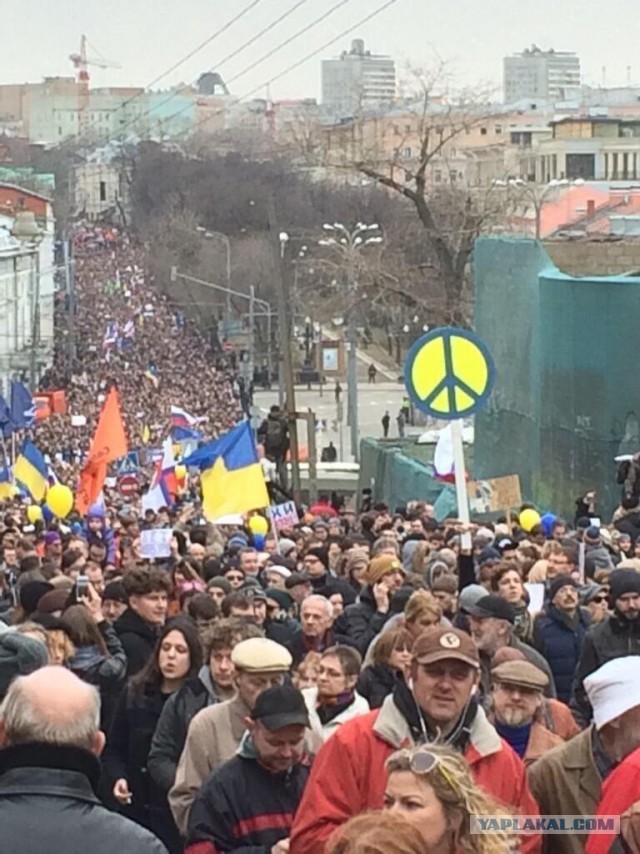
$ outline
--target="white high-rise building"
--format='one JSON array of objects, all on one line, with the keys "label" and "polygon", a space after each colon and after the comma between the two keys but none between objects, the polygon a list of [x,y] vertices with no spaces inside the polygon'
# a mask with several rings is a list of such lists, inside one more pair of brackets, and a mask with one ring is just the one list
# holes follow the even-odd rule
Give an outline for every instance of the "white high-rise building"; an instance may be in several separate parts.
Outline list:
[{"label": "white high-rise building", "polygon": [[364,109],[394,102],[396,95],[396,72],[394,60],[387,56],[375,55],[365,49],[365,44],[362,39],[352,40],[351,51],[343,52],[338,59],[322,60],[322,102],[329,112],[339,117],[349,117],[354,116]]},{"label": "white high-rise building", "polygon": [[556,101],[567,100],[575,96],[580,86],[580,60],[576,53],[551,50],[544,51],[535,45],[520,53],[503,58],[504,103],[514,103],[524,99],[543,101]]}]

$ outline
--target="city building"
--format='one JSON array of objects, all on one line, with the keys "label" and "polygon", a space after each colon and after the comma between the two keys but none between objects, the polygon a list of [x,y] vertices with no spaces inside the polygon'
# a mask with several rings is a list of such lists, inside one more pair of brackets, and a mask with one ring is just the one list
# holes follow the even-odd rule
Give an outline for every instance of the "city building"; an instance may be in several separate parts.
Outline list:
[{"label": "city building", "polygon": [[[5,390],[9,379],[23,377],[35,386],[39,377],[52,361],[54,337],[54,303],[55,281],[54,252],[54,223],[52,201],[46,196],[12,184],[0,183],[0,382]],[[33,235],[14,236],[19,223],[24,229],[25,222],[33,227]]]},{"label": "city building", "polygon": [[634,181],[640,179],[640,117],[627,119],[593,116],[570,116],[551,121],[551,138],[540,142],[536,152],[536,180],[541,183],[562,179],[573,180],[578,179],[608,181]]},{"label": "city building", "polygon": [[322,105],[329,113],[339,118],[359,115],[364,110],[384,104],[391,105],[396,97],[396,74],[395,63],[390,57],[371,54],[365,47],[364,40],[354,39],[349,52],[344,51],[338,59],[322,60]]},{"label": "city building", "polygon": [[365,163],[393,177],[415,170],[420,160],[423,142],[428,136],[431,141],[426,177],[427,185],[450,184],[475,187],[490,186],[496,180],[519,177],[531,180],[535,173],[535,151],[540,140],[551,136],[549,122],[553,114],[542,109],[520,109],[498,105],[460,111],[444,103],[433,103],[424,113],[424,104],[404,104],[391,110],[373,111],[358,119],[327,124],[322,129],[324,165],[327,169],[333,167],[343,174],[345,169],[357,163]]},{"label": "city building", "polygon": [[535,45],[520,53],[503,58],[503,67],[504,103],[514,103],[524,99],[532,99],[553,102],[565,100],[579,96],[580,82],[580,59],[575,53],[550,50],[544,51]]}]

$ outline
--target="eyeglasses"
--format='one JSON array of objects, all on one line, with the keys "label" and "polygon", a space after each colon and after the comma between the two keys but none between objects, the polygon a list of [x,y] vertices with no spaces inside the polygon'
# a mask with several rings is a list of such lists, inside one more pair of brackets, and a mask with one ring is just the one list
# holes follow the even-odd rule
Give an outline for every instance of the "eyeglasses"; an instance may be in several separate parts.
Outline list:
[{"label": "eyeglasses", "polygon": [[591,601],[595,603],[601,604],[607,602],[608,598],[606,595],[598,595],[600,596],[595,596]]},{"label": "eyeglasses", "polygon": [[244,576],[240,574],[227,574],[226,577],[230,582],[233,581],[242,581],[244,580]]},{"label": "eyeglasses", "polygon": [[413,773],[422,776],[428,775],[437,768],[445,781],[454,792],[458,791],[455,779],[449,773],[443,765],[439,756],[426,749],[417,751],[411,756],[410,763],[410,768]]}]

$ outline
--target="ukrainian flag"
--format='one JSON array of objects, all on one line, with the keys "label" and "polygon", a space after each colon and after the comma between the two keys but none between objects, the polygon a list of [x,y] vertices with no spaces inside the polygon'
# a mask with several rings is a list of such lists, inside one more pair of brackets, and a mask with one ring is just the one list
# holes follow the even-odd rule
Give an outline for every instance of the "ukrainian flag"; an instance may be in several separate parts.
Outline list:
[{"label": "ukrainian flag", "polygon": [[212,522],[225,515],[242,513],[269,506],[269,497],[252,430],[248,422],[244,422],[218,439],[203,446],[182,462],[186,466],[196,466],[200,468],[203,497],[203,511],[206,518]]},{"label": "ukrainian flag", "polygon": [[4,459],[0,464],[0,500],[4,500],[12,498],[15,493],[14,485],[11,478],[11,473]]},{"label": "ukrainian flag", "polygon": [[43,501],[49,486],[48,475],[48,468],[43,456],[36,446],[30,440],[25,440],[20,454],[14,463],[14,477],[31,495],[37,503]]}]

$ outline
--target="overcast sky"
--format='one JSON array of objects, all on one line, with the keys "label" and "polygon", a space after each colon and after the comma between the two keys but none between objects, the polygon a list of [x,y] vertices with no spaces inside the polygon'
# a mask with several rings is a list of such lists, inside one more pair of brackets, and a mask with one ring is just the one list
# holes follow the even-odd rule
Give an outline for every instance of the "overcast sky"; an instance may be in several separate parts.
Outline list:
[{"label": "overcast sky", "polygon": [[[604,65],[607,85],[624,85],[630,65],[632,82],[640,83],[640,61],[637,57],[637,0],[539,0],[524,3],[507,0],[396,0],[395,4],[318,56],[271,85],[272,97],[320,96],[320,58],[335,55],[355,37],[363,37],[372,52],[393,55],[402,74],[406,65],[433,67],[436,56],[448,61],[460,84],[479,82],[501,85],[502,57],[536,42],[541,47],[576,51],[581,58],[583,82],[600,84]],[[0,82],[36,82],[44,76],[66,75],[73,72],[67,55],[78,50],[82,32],[104,57],[120,64],[121,69],[91,69],[92,85],[148,85],[205,40],[253,0],[28,0],[0,0],[3,21],[11,25],[0,56]],[[380,6],[385,0],[343,0],[343,5],[327,19],[229,86],[239,97],[259,86],[263,96],[266,81],[353,25]],[[201,72],[218,68],[221,60],[290,8],[298,0],[258,0],[254,10],[160,82],[154,88],[196,79]],[[223,77],[228,80],[289,36],[336,5],[341,0],[306,0],[297,11],[240,55],[219,67]]]}]

